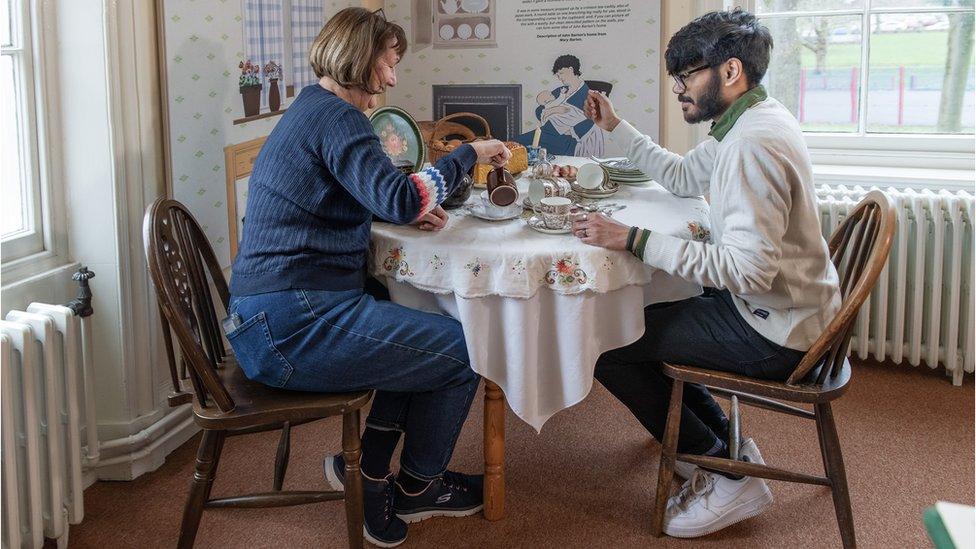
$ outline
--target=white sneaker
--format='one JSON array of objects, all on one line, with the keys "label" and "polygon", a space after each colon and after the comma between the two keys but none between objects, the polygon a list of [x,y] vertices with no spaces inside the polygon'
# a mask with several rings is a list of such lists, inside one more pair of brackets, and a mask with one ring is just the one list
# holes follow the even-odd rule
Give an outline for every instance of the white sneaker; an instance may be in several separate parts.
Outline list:
[{"label": "white sneaker", "polygon": [[[664,532],[672,537],[692,538],[709,534],[746,519],[759,515],[772,505],[773,497],[764,480],[756,477],[745,477],[739,480],[732,480],[722,475],[698,468],[676,496],[669,499],[665,517]],[[756,463],[764,463],[754,442],[750,439],[743,444],[741,453],[746,460]]]}]

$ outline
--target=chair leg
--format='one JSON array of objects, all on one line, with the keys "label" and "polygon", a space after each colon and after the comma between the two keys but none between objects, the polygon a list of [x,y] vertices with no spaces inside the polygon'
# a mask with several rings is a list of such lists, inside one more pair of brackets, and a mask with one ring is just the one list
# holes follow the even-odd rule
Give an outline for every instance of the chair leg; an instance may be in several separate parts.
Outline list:
[{"label": "chair leg", "polygon": [[178,548],[183,549],[188,549],[193,547],[203,510],[213,482],[216,464],[225,434],[223,431],[204,430],[198,451],[194,476],[190,487],[190,491],[185,505],[179,539]]},{"label": "chair leg", "polygon": [[836,426],[829,403],[815,405],[816,420],[821,438],[821,448],[825,463],[826,473],[831,482],[831,492],[844,549],[852,549],[856,547],[854,524],[846,475],[839,438],[837,433]]},{"label": "chair leg", "polygon": [[219,463],[226,438],[226,431],[218,431],[213,454],[213,462],[211,474],[211,481],[207,484],[204,496],[204,501],[205,503],[210,500],[210,496],[219,465]]},{"label": "chair leg", "polygon": [[275,464],[275,470],[273,486],[273,491],[281,491],[283,486],[284,479],[288,464],[290,453],[290,422],[283,422],[282,429],[277,450]]},{"label": "chair leg", "polygon": [[673,478],[680,424],[683,393],[683,382],[679,380],[674,380],[668,414],[662,445],[657,485],[655,506],[652,519],[652,532],[654,536],[660,537],[663,532],[663,524],[670,492],[671,484]]},{"label": "chair leg", "polygon": [[363,496],[362,477],[360,468],[361,450],[360,425],[360,413],[358,409],[343,414],[343,432],[342,436],[343,456],[345,463],[345,499],[348,541],[349,547],[359,549],[363,548]]}]

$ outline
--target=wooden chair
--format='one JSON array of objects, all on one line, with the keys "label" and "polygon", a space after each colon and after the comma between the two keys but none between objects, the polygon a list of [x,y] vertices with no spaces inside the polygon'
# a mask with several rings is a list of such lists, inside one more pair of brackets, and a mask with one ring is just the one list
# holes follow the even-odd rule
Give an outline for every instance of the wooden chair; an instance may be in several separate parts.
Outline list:
[{"label": "wooden chair", "polygon": [[[850,364],[846,359],[852,327],[860,307],[868,296],[886,263],[896,225],[895,213],[886,195],[879,191],[870,191],[832,235],[829,242],[830,257],[838,271],[843,302],[840,310],[785,382],[763,381],[739,375],[682,365],[664,364],[663,372],[674,380],[662,448],[652,528],[654,535],[661,536],[675,462],[679,460],[714,470],[769,479],[830,486],[844,548],[856,547],[852,510],[840,444],[830,403],[845,393],[851,374]],[[793,472],[775,467],[707,456],[676,454],[684,383],[704,384],[716,395],[732,399],[733,404],[730,416],[730,453],[737,454],[740,421],[737,402],[815,420],[826,477]],[[813,405],[813,411],[785,403],[780,400]]]},{"label": "wooden chair", "polygon": [[[193,400],[194,420],[203,430],[189,495],[184,510],[178,547],[192,548],[204,508],[249,508],[286,506],[345,499],[349,547],[363,546],[363,499],[360,466],[360,410],[372,397],[371,391],[343,394],[320,394],[279,390],[247,379],[233,356],[225,347],[215,304],[215,296],[226,313],[229,291],[213,251],[199,225],[183,205],[175,200],[160,198],[148,208],[144,220],[144,241],[149,270],[157,293],[166,349],[174,391],[169,400],[172,407]],[[291,426],[337,415],[343,415],[342,445],[345,462],[346,491],[281,491],[289,457]],[[281,429],[271,491],[214,499],[210,495],[225,438]],[[182,373],[177,371],[170,330],[175,334],[181,351]],[[189,379],[194,394],[182,391],[181,380]]]}]

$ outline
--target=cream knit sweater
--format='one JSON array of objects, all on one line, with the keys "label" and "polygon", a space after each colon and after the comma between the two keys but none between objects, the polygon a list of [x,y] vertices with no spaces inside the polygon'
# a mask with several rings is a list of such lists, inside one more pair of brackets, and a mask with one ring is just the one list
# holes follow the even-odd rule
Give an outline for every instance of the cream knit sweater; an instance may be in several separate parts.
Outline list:
[{"label": "cream knit sweater", "polygon": [[711,136],[683,157],[660,147],[623,120],[609,135],[642,170],[675,195],[686,196],[710,195],[711,242],[697,242],[654,232],[653,220],[647,220],[651,232],[644,251],[644,262],[678,277],[707,286],[730,290],[741,316],[769,341],[804,352],[816,340],[840,307],[839,279],[821,232],[810,159],[799,125],[790,112],[779,102],[770,98],[757,103],[743,113],[720,142]]}]

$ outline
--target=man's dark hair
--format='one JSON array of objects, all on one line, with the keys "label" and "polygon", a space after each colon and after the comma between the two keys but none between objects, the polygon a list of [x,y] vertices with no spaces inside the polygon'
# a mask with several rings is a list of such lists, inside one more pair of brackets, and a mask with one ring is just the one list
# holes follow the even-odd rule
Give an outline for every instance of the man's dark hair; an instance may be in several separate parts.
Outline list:
[{"label": "man's dark hair", "polygon": [[716,66],[734,57],[741,61],[750,87],[758,85],[767,71],[773,40],[768,28],[759,23],[753,14],[737,8],[731,11],[717,11],[708,13],[696,19],[679,30],[669,41],[665,54],[667,72],[672,75],[699,64]]},{"label": "man's dark hair", "polygon": [[581,74],[581,64],[579,59],[572,55],[566,54],[558,57],[555,61],[552,69],[553,75],[563,68],[572,68],[575,75],[578,76]]}]

